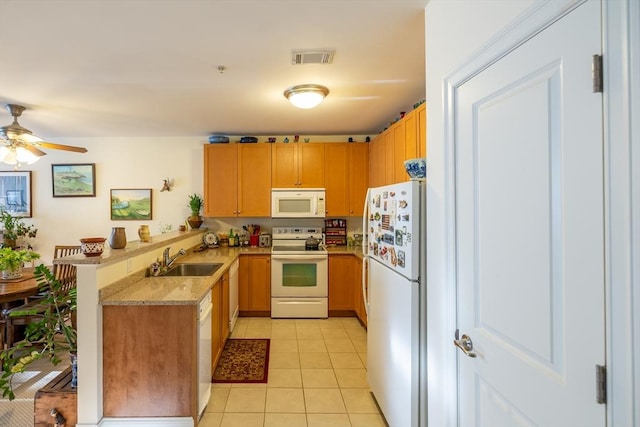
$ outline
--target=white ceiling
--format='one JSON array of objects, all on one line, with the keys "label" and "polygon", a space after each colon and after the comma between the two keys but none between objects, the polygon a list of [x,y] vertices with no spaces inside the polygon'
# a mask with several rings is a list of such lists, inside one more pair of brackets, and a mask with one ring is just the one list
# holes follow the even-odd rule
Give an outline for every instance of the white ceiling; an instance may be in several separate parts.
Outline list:
[{"label": "white ceiling", "polygon": [[[235,135],[335,134],[374,135],[383,129],[390,121],[425,97],[424,28],[425,0],[23,0],[0,0],[0,104],[15,103],[28,107],[18,122],[39,136],[55,143],[55,138],[131,136],[192,136],[216,133]],[[299,110],[289,104],[282,94],[288,86],[310,83],[326,85],[331,92],[322,104],[314,110]],[[333,65],[291,65],[291,50],[329,48],[337,50]],[[1,109],[0,126],[12,122],[7,110]],[[222,74],[217,69],[221,64],[227,68]]]}]

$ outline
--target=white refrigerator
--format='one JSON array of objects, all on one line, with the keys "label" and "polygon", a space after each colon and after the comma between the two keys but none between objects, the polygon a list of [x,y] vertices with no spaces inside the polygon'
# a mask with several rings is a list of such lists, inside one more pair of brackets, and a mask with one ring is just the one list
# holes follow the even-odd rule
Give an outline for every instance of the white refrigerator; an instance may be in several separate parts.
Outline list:
[{"label": "white refrigerator", "polygon": [[[390,427],[426,427],[426,291],[425,287],[426,265],[426,198],[424,181],[415,181],[368,189],[363,216],[363,289],[368,318],[367,349],[367,367],[369,386]],[[369,287],[365,291],[365,279]]]}]

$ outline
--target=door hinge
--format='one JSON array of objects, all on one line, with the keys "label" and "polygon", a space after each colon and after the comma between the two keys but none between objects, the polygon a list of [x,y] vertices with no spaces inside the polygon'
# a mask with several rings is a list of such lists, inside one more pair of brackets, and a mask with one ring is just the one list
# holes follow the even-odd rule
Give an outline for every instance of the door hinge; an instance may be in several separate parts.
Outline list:
[{"label": "door hinge", "polygon": [[607,389],[606,370],[606,366],[600,365],[596,365],[596,399],[597,403],[602,404],[607,404]]},{"label": "door hinge", "polygon": [[603,71],[602,69],[603,59],[602,55],[596,54],[592,56],[592,75],[593,89],[593,93],[603,93]]}]

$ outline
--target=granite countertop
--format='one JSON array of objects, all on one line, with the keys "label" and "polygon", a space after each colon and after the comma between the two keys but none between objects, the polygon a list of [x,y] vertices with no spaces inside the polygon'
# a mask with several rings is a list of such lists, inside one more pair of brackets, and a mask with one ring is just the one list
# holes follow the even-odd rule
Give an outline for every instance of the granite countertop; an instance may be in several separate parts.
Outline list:
[{"label": "granite countertop", "polygon": [[170,244],[181,240],[187,237],[203,234],[208,229],[197,229],[183,232],[173,232],[152,236],[150,242],[128,241],[126,247],[122,249],[110,249],[108,244],[105,241],[105,247],[104,251],[100,256],[92,257],[88,257],[82,254],[78,254],[54,259],[52,264],[105,264],[119,261],[159,248],[163,248]]},{"label": "granite countertop", "polygon": [[[177,263],[220,263],[224,264],[211,276],[195,277],[191,276],[187,277],[145,277],[144,272],[139,272],[101,290],[101,305],[158,305],[197,304],[223,275],[240,255],[268,255],[272,252],[270,248],[234,247],[208,249],[201,252],[194,252],[180,259]],[[363,255],[360,247],[335,246],[327,248],[329,254],[348,254],[357,256],[362,259]]]},{"label": "granite countertop", "polygon": [[176,263],[220,263],[224,264],[211,276],[195,277],[191,276],[187,277],[144,277],[144,272],[138,273],[108,287],[101,291],[101,305],[158,305],[197,304],[223,275],[239,255],[262,254],[270,254],[270,248],[233,248],[217,248],[191,253],[187,256],[179,259]]},{"label": "granite countertop", "polygon": [[329,255],[334,254],[349,254],[354,255],[361,259],[363,259],[362,247],[358,246],[330,246],[326,248],[329,254]]}]

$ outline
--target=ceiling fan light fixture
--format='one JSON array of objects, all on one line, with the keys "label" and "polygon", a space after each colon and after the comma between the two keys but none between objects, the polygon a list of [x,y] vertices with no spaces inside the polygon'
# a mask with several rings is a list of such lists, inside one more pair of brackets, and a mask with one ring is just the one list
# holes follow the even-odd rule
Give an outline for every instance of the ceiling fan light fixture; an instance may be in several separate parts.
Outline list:
[{"label": "ceiling fan light fixture", "polygon": [[0,148],[0,162],[10,165],[16,165],[18,162],[16,158],[16,151],[12,148],[4,146]]},{"label": "ceiling fan light fixture", "polygon": [[34,155],[33,153],[23,147],[19,146],[15,149],[16,154],[15,156],[18,163],[32,164],[39,160],[39,156]]},{"label": "ceiling fan light fixture", "polygon": [[329,90],[327,87],[315,84],[304,84],[290,87],[284,91],[284,95],[295,107],[303,109],[310,109],[319,105],[328,94]]},{"label": "ceiling fan light fixture", "polygon": [[28,150],[23,147],[19,146],[18,147],[12,146],[4,146],[0,148],[0,162],[9,165],[27,164],[29,165],[34,163],[39,160],[39,156],[35,155]]}]

